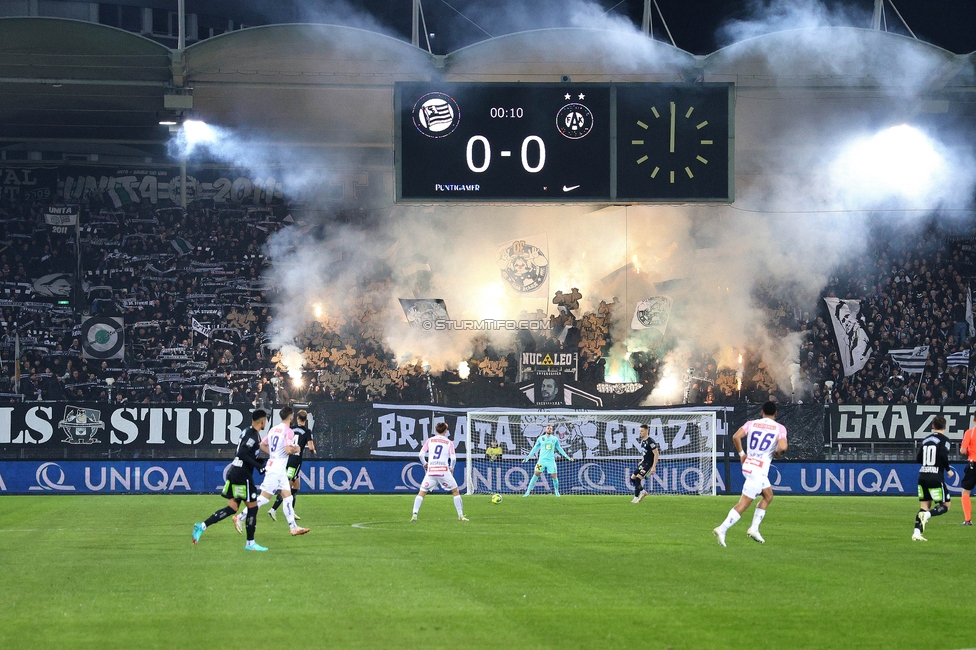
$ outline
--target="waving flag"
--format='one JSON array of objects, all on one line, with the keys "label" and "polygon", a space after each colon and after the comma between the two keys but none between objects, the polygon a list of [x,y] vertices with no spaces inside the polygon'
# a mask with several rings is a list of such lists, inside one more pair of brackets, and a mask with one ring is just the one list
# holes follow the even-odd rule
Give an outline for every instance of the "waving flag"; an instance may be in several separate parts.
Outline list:
[{"label": "waving flag", "polygon": [[919,346],[912,349],[889,350],[889,355],[900,367],[902,371],[907,374],[918,374],[923,372],[929,355],[929,346]]}]

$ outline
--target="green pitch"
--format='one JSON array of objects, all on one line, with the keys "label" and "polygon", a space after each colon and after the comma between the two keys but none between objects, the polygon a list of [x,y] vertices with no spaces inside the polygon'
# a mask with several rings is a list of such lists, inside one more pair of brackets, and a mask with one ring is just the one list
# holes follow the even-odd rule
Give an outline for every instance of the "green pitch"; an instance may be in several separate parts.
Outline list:
[{"label": "green pitch", "polygon": [[909,498],[777,497],[761,529],[768,542],[762,546],[744,536],[751,513],[729,532],[727,549],[719,547],[711,533],[736,499],[650,497],[637,506],[624,497],[512,497],[494,506],[485,495],[465,498],[467,524],[458,522],[449,496],[429,495],[417,524],[408,523],[413,496],[301,496],[297,508],[311,534],[291,539],[283,515],[273,524],[262,509],[256,539],[271,549],[267,554],[247,553],[229,518],[208,530],[196,548],[190,542],[191,527],[224,503],[216,496],[90,496],[9,497],[1,498],[0,647],[5,648],[480,648],[956,648],[974,645],[971,601],[976,530],[959,526],[961,515],[956,509],[928,524],[927,543],[910,542],[916,502]]}]

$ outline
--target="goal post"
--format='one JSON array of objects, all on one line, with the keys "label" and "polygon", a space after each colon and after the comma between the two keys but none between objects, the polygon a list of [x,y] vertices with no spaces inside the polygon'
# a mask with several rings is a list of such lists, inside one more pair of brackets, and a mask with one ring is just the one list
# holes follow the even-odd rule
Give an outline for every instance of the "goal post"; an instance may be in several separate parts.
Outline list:
[{"label": "goal post", "polygon": [[[584,411],[494,410],[469,411],[467,418],[467,443],[465,447],[465,480],[467,494],[514,494],[524,492],[537,463],[525,459],[546,425],[551,425],[562,446],[573,459],[568,461],[557,454],[557,474],[562,494],[631,494],[634,490],[629,478],[643,455],[638,445],[640,425],[648,424],[650,437],[657,442],[661,450],[655,474],[645,478],[645,489],[652,494],[716,495],[717,462],[716,443],[717,420],[715,410],[680,410]],[[543,471],[534,493],[552,493],[550,477]]]}]

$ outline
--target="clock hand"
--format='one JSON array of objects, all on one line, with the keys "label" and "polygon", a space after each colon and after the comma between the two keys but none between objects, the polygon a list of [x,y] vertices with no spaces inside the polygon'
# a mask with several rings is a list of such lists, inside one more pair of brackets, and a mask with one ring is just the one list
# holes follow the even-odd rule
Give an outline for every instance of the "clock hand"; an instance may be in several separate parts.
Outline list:
[{"label": "clock hand", "polygon": [[675,119],[676,109],[675,102],[670,102],[670,152],[674,154],[675,148]]}]

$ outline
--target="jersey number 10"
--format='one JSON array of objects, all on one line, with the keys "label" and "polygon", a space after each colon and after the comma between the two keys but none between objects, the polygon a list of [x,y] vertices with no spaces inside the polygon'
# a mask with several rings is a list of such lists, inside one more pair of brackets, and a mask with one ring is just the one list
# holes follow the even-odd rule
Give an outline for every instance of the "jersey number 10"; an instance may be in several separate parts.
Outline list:
[{"label": "jersey number 10", "polygon": [[923,446],[922,463],[925,466],[936,466],[937,447],[933,445]]}]

